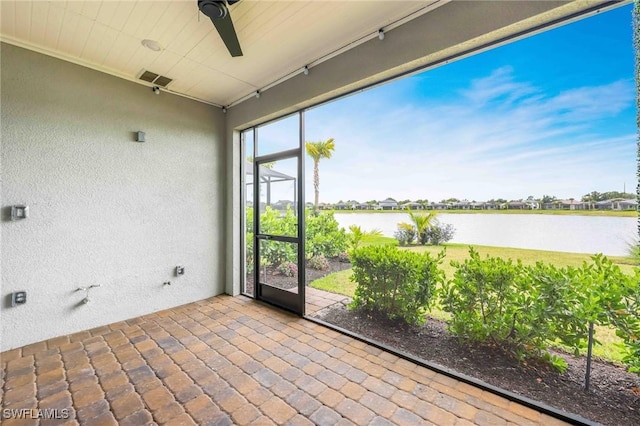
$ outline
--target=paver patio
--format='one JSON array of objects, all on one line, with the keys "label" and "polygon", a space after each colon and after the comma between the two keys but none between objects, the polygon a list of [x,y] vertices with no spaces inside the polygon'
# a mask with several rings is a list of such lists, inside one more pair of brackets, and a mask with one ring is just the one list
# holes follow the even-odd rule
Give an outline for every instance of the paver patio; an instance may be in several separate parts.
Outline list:
[{"label": "paver patio", "polygon": [[[165,424],[169,425],[284,424],[350,425],[423,424],[450,425],[565,424],[555,418],[438,373],[320,325],[243,297],[219,296],[176,308],[8,351],[1,354],[0,394],[3,426],[47,424],[126,425]],[[14,416],[12,409],[67,409],[68,419],[28,419],[29,415]]]}]

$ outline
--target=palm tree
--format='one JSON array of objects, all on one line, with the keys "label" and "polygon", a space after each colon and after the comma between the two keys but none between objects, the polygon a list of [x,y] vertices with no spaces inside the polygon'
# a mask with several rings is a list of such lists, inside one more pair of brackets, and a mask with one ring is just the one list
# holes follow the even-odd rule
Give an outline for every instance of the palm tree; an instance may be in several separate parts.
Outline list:
[{"label": "palm tree", "polygon": [[370,231],[363,231],[361,227],[356,225],[349,225],[350,234],[348,234],[349,240],[350,245],[352,250],[356,250],[359,246],[362,241],[367,237],[372,237],[383,236],[382,232],[378,229],[374,229]]},{"label": "palm tree", "polygon": [[315,195],[314,210],[318,212],[319,200],[319,163],[320,159],[325,158],[330,159],[335,147],[334,139],[331,138],[325,141],[313,142],[307,142],[305,144],[307,155],[313,159],[314,163],[314,187]]},{"label": "palm tree", "polygon": [[427,230],[432,227],[437,213],[433,212],[419,214],[414,212],[410,209],[407,209],[411,219],[415,227],[417,236],[420,244],[425,245],[428,239],[427,234]]}]

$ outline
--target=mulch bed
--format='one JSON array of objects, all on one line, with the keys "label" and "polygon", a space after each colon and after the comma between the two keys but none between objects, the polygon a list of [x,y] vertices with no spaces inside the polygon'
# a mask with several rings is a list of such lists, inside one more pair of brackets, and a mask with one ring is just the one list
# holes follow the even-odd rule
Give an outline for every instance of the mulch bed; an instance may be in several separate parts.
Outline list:
[{"label": "mulch bed", "polygon": [[[328,259],[329,268],[322,270],[313,269],[307,264],[305,270],[306,283],[310,283],[315,280],[330,274],[351,268],[351,264],[348,262],[342,262],[337,259],[338,258]],[[297,286],[297,277],[286,277],[276,271],[275,268],[267,267],[266,272],[268,276],[268,281],[271,286],[287,290],[296,286]],[[248,274],[246,279],[245,290],[246,294],[254,295],[254,278],[253,274]]]},{"label": "mulch bed", "polygon": [[564,358],[569,364],[568,370],[561,374],[545,365],[522,365],[495,348],[483,346],[465,345],[446,331],[446,322],[430,319],[422,326],[410,326],[400,321],[391,321],[383,317],[372,314],[350,310],[340,302],[317,313],[318,318],[419,358],[476,378],[495,386],[606,425],[640,425],[640,377],[627,372],[622,368],[600,360],[592,362],[590,393],[584,393],[583,386],[586,361],[584,357],[577,357],[564,353],[556,353]]}]

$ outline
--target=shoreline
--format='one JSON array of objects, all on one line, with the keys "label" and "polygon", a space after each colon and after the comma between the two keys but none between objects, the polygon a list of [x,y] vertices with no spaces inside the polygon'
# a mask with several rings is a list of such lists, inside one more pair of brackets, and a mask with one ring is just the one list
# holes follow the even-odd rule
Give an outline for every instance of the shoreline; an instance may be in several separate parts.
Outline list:
[{"label": "shoreline", "polygon": [[[413,212],[433,212],[445,214],[513,214],[536,215],[548,215],[585,216],[623,217],[639,217],[639,212],[632,210],[619,211],[615,210],[468,210],[453,209],[449,210],[413,210]],[[408,210],[399,209],[394,210],[321,210],[321,212],[332,212],[336,214],[371,214],[406,213]]]}]

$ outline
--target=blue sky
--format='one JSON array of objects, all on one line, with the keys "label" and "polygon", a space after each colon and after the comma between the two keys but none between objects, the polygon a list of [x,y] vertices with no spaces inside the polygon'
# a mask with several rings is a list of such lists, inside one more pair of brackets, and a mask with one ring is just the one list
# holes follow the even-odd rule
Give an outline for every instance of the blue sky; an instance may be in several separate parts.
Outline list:
[{"label": "blue sky", "polygon": [[[624,183],[628,192],[634,192],[636,184],[636,112],[631,17],[631,4],[608,12],[545,32],[468,58],[314,108],[306,113],[306,140],[336,139],[336,148],[333,158],[320,162],[320,200],[326,202],[351,199],[362,201],[387,198],[440,200],[451,197],[480,201],[492,198],[520,199],[529,196],[555,195],[560,198],[579,197],[591,191],[622,191]],[[312,167],[307,161],[307,200],[313,200]]]}]

